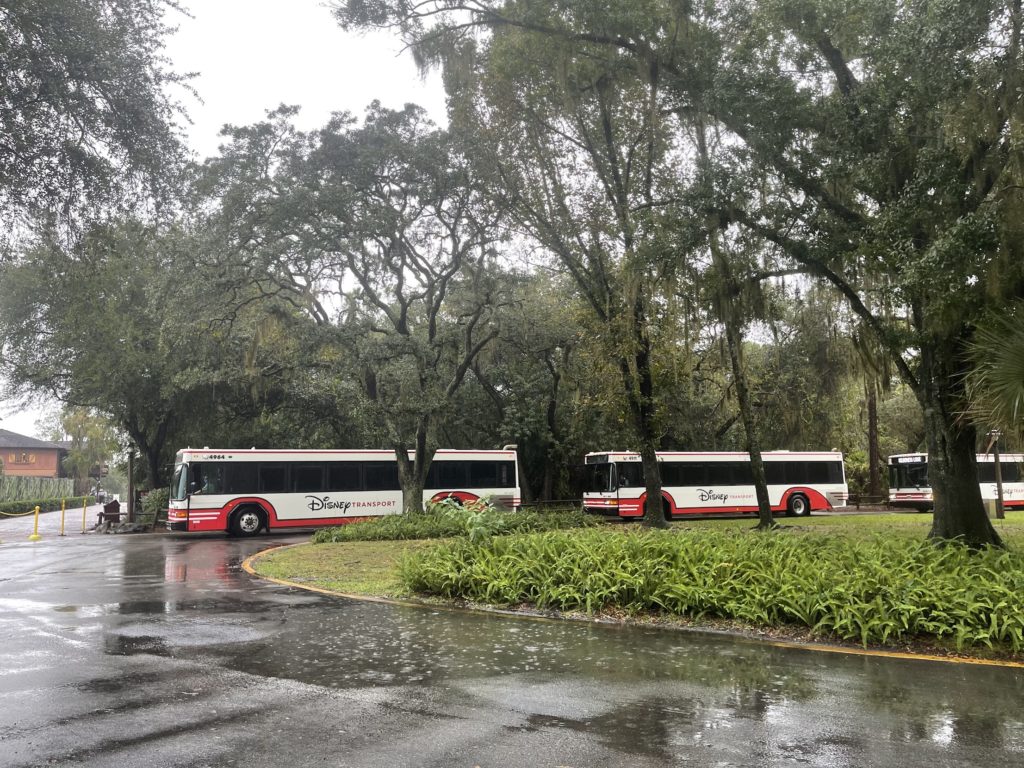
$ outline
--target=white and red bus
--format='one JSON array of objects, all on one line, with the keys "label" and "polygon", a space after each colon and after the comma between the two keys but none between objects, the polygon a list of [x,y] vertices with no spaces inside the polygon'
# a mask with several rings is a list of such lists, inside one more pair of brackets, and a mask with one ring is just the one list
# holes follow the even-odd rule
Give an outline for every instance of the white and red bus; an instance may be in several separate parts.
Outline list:
[{"label": "white and red bus", "polygon": [[[203,448],[178,451],[171,485],[167,527],[175,531],[225,531],[244,536],[278,528],[338,525],[403,511],[395,452],[386,450],[243,450]],[[428,471],[424,502],[452,498],[465,503],[486,497],[496,505],[515,509],[520,503],[517,455],[513,445],[500,450],[437,450]]]},{"label": "white and red bus", "polygon": [[[662,480],[662,506],[666,519],[692,514],[735,513],[758,513],[758,508],[749,455],[744,452],[659,452],[657,456]],[[813,510],[824,510],[846,506],[848,495],[842,454],[838,452],[803,452],[774,451],[761,453],[773,512],[807,516]],[[585,460],[588,470],[588,488],[584,494],[584,507],[589,512],[628,518],[642,517],[646,503],[646,491],[640,454],[626,452],[600,452],[587,454]]]},{"label": "white and red bus", "polygon": [[[924,453],[893,454],[888,458],[889,481],[889,503],[894,506],[907,507],[925,511],[934,507],[933,492],[928,479],[928,455]],[[1000,472],[1003,489],[1004,508],[1024,508],[1024,454],[1000,454]],[[996,501],[998,494],[995,473],[995,455],[991,454],[976,454],[979,483],[982,498],[986,503]]]}]

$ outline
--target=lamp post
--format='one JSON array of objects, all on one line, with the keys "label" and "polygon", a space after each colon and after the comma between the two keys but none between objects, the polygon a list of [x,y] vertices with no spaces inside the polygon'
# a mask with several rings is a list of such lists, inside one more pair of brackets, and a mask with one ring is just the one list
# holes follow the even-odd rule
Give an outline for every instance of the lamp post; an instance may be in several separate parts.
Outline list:
[{"label": "lamp post", "polygon": [[129,523],[134,523],[136,514],[135,505],[134,463],[134,447],[130,442],[127,449],[128,455],[128,490],[127,519]]}]

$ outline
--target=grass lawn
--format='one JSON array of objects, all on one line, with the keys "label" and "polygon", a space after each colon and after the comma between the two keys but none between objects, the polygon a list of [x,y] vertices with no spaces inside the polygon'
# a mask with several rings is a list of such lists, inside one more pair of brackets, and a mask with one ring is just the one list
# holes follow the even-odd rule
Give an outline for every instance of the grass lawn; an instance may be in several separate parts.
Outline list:
[{"label": "grass lawn", "polygon": [[[777,517],[780,526],[792,529],[833,533],[839,536],[853,538],[868,538],[878,535],[923,539],[927,536],[932,524],[932,513],[895,512],[879,514],[838,515],[818,515],[802,518]],[[1007,511],[1005,520],[992,519],[992,524],[1007,546],[1013,549],[1024,549],[1024,510]],[[672,523],[672,528],[699,527],[724,528],[749,528],[757,522],[753,517],[723,519],[697,519]]]},{"label": "grass lawn", "polygon": [[300,545],[274,550],[256,560],[253,565],[255,571],[260,575],[342,593],[380,597],[406,597],[410,594],[397,579],[397,563],[406,553],[432,545],[437,541],[365,541]]}]

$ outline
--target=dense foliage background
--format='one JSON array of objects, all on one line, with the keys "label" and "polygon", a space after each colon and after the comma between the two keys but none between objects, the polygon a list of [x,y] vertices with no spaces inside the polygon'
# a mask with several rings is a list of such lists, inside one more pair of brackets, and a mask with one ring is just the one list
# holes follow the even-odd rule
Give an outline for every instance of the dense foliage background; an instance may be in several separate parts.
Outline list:
[{"label": "dense foliage background", "polygon": [[[338,3],[338,20],[347,27],[388,27],[407,37],[425,65],[444,67],[450,122],[438,128],[415,106],[336,115],[319,130],[303,132],[293,125],[297,107],[279,107],[256,125],[228,127],[219,156],[187,162],[174,124],[184,113],[161,89],[180,80],[161,59],[164,3],[83,0],[72,4],[9,3],[0,13],[4,90],[0,113],[0,205],[12,215],[0,263],[0,360],[12,397],[43,393],[107,421],[119,446],[137,451],[146,485],[164,485],[174,450],[184,446],[388,447],[415,455],[401,473],[407,490],[423,478],[432,448],[520,446],[525,500],[574,498],[583,453],[611,449],[839,449],[846,454],[852,491],[881,493],[886,454],[928,448],[942,492],[933,534],[991,541],[969,465],[992,427],[1005,430],[1004,450],[1019,445],[1021,382],[1001,372],[1024,357],[1017,334],[1024,283],[1020,222],[1021,10],[1017,3],[782,0],[673,3],[446,2]],[[49,49],[81,89],[59,87],[37,59]],[[1014,344],[1003,363],[993,353]]]}]

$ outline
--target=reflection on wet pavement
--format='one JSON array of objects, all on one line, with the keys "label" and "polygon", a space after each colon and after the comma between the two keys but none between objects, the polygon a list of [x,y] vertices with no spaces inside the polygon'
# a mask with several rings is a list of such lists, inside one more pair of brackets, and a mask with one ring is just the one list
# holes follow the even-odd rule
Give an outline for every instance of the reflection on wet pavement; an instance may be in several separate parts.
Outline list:
[{"label": "reflection on wet pavement", "polygon": [[[11,765],[31,765],[35,759],[118,765],[175,754],[168,765],[229,765],[242,755],[251,764],[274,765],[272,758],[347,754],[345,765],[669,765],[673,764],[866,766],[1018,765],[1024,762],[1024,679],[1020,670],[818,653],[775,647],[716,635],[537,620],[370,603],[320,596],[254,580],[240,569],[244,557],[276,540],[152,537],[84,537],[71,546],[1,548],[0,632],[18,640],[4,651],[0,684],[0,726],[10,728],[0,742],[18,752]],[[46,724],[46,742],[32,741],[26,716],[11,715],[14,697]],[[123,733],[126,718],[139,733]]]}]

